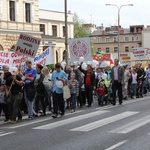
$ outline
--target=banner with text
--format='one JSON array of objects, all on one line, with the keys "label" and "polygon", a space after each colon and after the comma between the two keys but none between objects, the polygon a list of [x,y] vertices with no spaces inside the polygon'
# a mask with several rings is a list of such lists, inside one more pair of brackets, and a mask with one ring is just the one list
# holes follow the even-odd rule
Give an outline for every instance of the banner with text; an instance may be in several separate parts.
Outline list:
[{"label": "banner with text", "polygon": [[80,57],[84,57],[85,58],[84,61],[91,61],[92,59],[90,45],[90,38],[77,38],[75,39],[70,39],[68,40],[70,53],[70,60],[73,61],[78,61]]},{"label": "banner with text", "polygon": [[40,39],[29,35],[27,35],[23,33],[21,33],[18,39],[18,41],[15,47],[14,52],[21,54],[25,56],[31,57],[34,58],[36,54],[41,41]]},{"label": "banner with text", "polygon": [[131,61],[131,53],[129,52],[121,52],[119,53],[120,57],[120,64],[122,65],[126,65],[131,66],[132,62]]},{"label": "banner with text", "polygon": [[133,60],[136,60],[146,58],[146,48],[142,47],[138,47],[136,48],[132,48],[133,56]]},{"label": "banner with text", "polygon": [[21,66],[25,67],[24,65],[27,60],[31,60],[33,64],[38,64],[36,63],[43,65],[43,66],[51,64],[54,64],[54,57],[53,57],[54,55],[51,47],[48,48],[40,54],[35,57],[36,58],[32,58],[25,56],[24,56],[20,54],[13,52],[0,51],[0,67],[1,69],[3,65],[7,65],[11,67],[17,66],[21,64]]},{"label": "banner with text", "polygon": [[37,55],[34,59],[34,64],[40,64],[44,66],[46,65],[53,64],[54,64],[54,54],[51,47],[48,48],[41,53],[42,54]]}]

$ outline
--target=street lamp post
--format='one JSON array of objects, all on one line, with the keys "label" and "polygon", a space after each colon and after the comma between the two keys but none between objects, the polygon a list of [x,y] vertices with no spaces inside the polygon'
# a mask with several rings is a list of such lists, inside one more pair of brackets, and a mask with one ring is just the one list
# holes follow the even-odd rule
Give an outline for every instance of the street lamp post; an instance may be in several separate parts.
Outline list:
[{"label": "street lamp post", "polygon": [[65,10],[65,47],[66,59],[66,63],[68,66],[68,32],[67,19],[68,15],[67,17],[67,0],[64,0]]},{"label": "street lamp post", "polygon": [[133,6],[133,4],[129,4],[121,5],[119,8],[117,5],[113,4],[104,4],[107,6],[113,6],[117,7],[118,13],[118,59],[120,62],[120,9],[124,6]]}]

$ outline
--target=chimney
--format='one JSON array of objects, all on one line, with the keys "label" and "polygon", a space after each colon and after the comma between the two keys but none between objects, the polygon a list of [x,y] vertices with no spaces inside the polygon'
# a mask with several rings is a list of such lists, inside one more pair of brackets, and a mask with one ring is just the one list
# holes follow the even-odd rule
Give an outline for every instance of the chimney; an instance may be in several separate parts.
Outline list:
[{"label": "chimney", "polygon": [[122,29],[124,28],[120,29],[120,33],[124,33],[124,29]]},{"label": "chimney", "polygon": [[135,26],[134,29],[134,33],[137,33],[137,30]]},{"label": "chimney", "polygon": [[141,33],[141,28],[138,28],[138,33]]},{"label": "chimney", "polygon": [[104,30],[102,30],[102,35],[105,35],[106,33],[106,31]]}]

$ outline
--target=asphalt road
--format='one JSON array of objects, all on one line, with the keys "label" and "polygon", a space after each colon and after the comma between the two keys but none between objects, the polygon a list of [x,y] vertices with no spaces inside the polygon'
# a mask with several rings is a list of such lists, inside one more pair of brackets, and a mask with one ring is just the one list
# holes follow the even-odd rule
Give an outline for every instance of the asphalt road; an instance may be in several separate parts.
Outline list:
[{"label": "asphalt road", "polygon": [[23,121],[15,124],[4,123],[1,117],[0,122],[0,150],[115,150],[150,150],[150,96],[146,96],[143,98],[128,100],[124,101],[123,105],[119,105],[113,106],[110,105],[102,107],[98,107],[96,99],[91,108],[86,107],[86,106],[74,113],[70,113],[70,110],[67,110],[65,116],[55,119],[50,116],[52,115],[43,116],[30,120],[26,119],[25,115]]}]

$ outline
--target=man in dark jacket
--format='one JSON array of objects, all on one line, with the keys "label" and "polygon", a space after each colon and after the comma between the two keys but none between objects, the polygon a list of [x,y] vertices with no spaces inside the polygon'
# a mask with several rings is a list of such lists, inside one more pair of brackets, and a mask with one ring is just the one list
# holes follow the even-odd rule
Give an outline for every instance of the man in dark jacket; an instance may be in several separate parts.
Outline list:
[{"label": "man in dark jacket", "polygon": [[84,78],[85,90],[88,103],[88,107],[91,107],[91,105],[93,101],[93,89],[95,86],[95,74],[93,70],[91,65],[89,65],[87,66],[87,70],[83,70],[81,66],[82,66],[82,62],[79,68],[80,71],[84,73],[85,77]]}]

